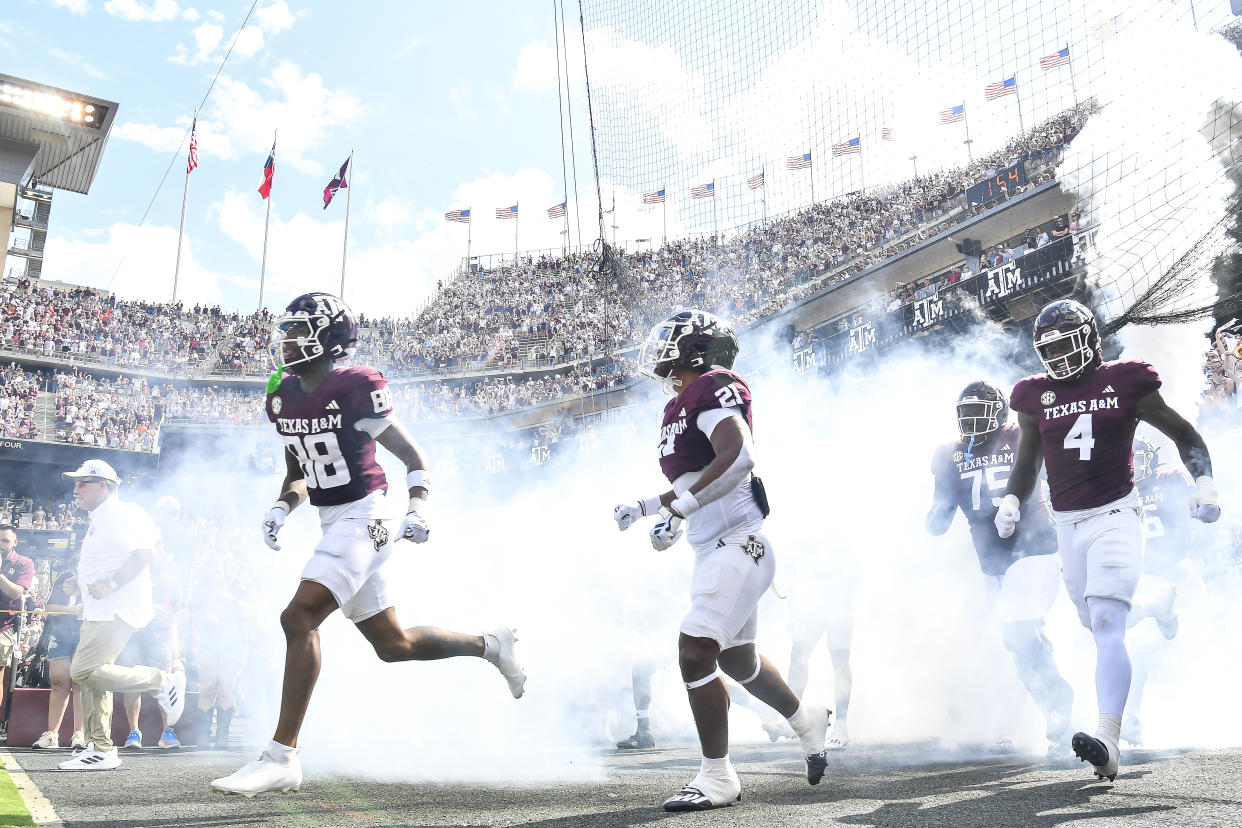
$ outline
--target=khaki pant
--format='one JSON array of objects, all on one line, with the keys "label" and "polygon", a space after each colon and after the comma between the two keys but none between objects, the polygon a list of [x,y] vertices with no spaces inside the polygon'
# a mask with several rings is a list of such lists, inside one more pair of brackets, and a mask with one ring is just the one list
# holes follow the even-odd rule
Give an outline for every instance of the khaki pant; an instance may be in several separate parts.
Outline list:
[{"label": "khaki pant", "polygon": [[114,664],[135,630],[120,620],[106,621],[83,621],[79,643],[70,665],[70,679],[81,686],[81,700],[85,722],[84,732],[87,740],[94,742],[96,748],[104,752],[114,747],[110,737],[113,707],[112,692],[133,693],[162,691],[166,675],[160,670],[150,666],[121,667]]}]

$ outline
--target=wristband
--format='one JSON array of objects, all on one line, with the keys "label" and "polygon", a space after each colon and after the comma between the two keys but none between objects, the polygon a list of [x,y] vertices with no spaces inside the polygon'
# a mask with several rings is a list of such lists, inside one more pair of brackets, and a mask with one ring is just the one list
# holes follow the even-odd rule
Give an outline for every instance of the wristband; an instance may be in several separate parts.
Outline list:
[{"label": "wristband", "polygon": [[661,507],[661,498],[657,495],[644,500],[640,500],[638,504],[643,515],[648,516],[655,515]]},{"label": "wristband", "polygon": [[670,505],[670,510],[675,514],[683,518],[687,517],[702,508],[696,497],[688,490],[674,499]]},{"label": "wristband", "polygon": [[410,488],[420,487],[429,491],[429,486],[430,478],[426,470],[418,469],[409,472],[406,479],[407,483],[407,489]]},{"label": "wristband", "polygon": [[417,514],[419,511],[420,507],[426,504],[425,499],[416,497],[410,497],[408,502],[407,511],[407,515],[412,513]]}]

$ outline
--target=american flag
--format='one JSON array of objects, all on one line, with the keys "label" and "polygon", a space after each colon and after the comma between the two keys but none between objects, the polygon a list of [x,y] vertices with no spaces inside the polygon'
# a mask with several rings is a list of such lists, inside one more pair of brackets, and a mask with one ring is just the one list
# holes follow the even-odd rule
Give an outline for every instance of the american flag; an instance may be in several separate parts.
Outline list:
[{"label": "american flag", "polygon": [[518,219],[518,206],[516,204],[510,207],[500,208],[496,208],[495,213],[495,219]]},{"label": "american flag", "polygon": [[992,100],[1010,94],[1016,94],[1017,90],[1016,81],[1016,75],[1003,80],[1004,81],[988,84],[985,88],[985,100]]},{"label": "american flag", "polygon": [[548,218],[552,219],[566,216],[566,202],[562,202],[547,209]]},{"label": "american flag", "polygon": [[663,203],[665,200],[665,189],[662,188],[654,192],[648,193],[643,193],[643,204],[654,204]]},{"label": "american flag", "polygon": [[881,141],[894,141],[894,130],[888,127],[882,127],[881,134]]},{"label": "american flag", "polygon": [[846,154],[857,153],[861,152],[860,138],[856,137],[844,142],[832,145],[831,151],[834,157]]},{"label": "american flag", "polygon": [[196,133],[196,116],[192,122],[192,127],[187,166],[187,176],[198,166],[198,157]]},{"label": "american flag", "polygon": [[706,184],[692,187],[691,192],[692,199],[710,198],[714,198],[715,193],[714,186],[714,182]]},{"label": "american flag", "polygon": [[444,216],[445,220],[449,222],[467,223],[471,223],[471,209],[448,211]]},{"label": "american flag", "polygon": [[939,124],[948,124],[963,121],[965,117],[964,105],[957,105],[944,110],[939,113]]},{"label": "american flag", "polygon": [[1070,54],[1068,46],[1054,54],[1042,57],[1040,61],[1041,68],[1046,71],[1061,66],[1070,64]]},{"label": "american flag", "polygon": [[764,172],[761,172],[747,179],[747,184],[749,188],[753,190],[765,187],[765,179]]},{"label": "american flag", "polygon": [[793,170],[800,169],[808,169],[811,165],[811,153],[809,152],[803,154],[787,157],[787,169]]}]

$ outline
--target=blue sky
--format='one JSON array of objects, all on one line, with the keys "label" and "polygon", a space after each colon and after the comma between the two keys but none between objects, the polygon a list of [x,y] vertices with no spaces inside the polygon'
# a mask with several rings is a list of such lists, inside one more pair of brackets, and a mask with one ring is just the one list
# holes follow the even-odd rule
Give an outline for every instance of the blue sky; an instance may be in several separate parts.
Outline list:
[{"label": "blue sky", "polygon": [[[280,129],[264,304],[277,308],[306,289],[338,290],[346,193],[322,211],[322,189],[353,147],[356,152],[346,300],[371,314],[409,315],[450,274],[466,252],[467,228],[442,221],[447,209],[472,207],[474,254],[513,251],[515,224],[493,219],[494,208],[521,203],[520,249],[560,249],[562,224],[545,216],[563,193],[551,3],[492,2],[467,5],[390,2],[356,4],[261,0],[199,118],[200,166],[191,177],[178,297],[249,311],[257,305],[265,207],[255,190],[276,128]],[[612,127],[602,146],[605,207],[616,197],[620,239],[660,237],[665,209],[641,206],[641,193],[669,184],[668,230],[671,237],[711,229],[712,212],[687,196],[690,185],[715,180],[721,230],[809,203],[809,173],[784,170],[787,155],[815,152],[816,199],[908,178],[913,151],[921,172],[966,161],[958,125],[938,127],[935,114],[955,102],[966,102],[976,155],[998,147],[1018,130],[1016,98],[984,101],[983,86],[1016,72],[1027,126],[1073,104],[1067,70],[1043,73],[1037,59],[1069,42],[1080,99],[1127,79],[1106,69],[1132,41],[1156,48],[1176,29],[1190,31],[1189,4],[1150,0],[936,2],[912,6],[892,0],[782,0],[778,17],[744,3],[728,4],[702,26],[666,25],[638,6],[589,4],[592,84],[598,119]],[[251,2],[190,2],[186,0],[11,0],[0,9],[0,54],[10,74],[118,101],[121,107],[90,195],[60,194],[55,201],[44,272],[46,277],[110,288],[126,298],[170,299],[189,122]],[[594,239],[596,210],[575,3],[567,3],[583,237]],[[1144,25],[1104,42],[1091,31],[1119,14]],[[1217,25],[1229,14],[1225,0],[1195,0],[1201,26]],[[862,135],[864,153],[832,160],[829,145]],[[144,226],[137,226],[179,144],[181,148]],[[744,181],[761,167],[769,182],[763,194],[748,191]],[[1167,59],[1180,73],[1194,62],[1173,54]],[[880,143],[881,127],[895,128],[897,141]]]},{"label": "blue sky", "polygon": [[[559,198],[560,151],[550,8],[525,4],[490,4],[485,14],[412,3],[342,5],[261,0],[199,119],[200,166],[191,176],[179,297],[251,309],[257,304],[264,204],[255,191],[275,128],[280,128],[265,304],[271,306],[305,289],[339,287],[345,192],[324,212],[321,191],[353,147],[356,154],[346,295],[372,313],[390,307],[394,296],[410,308],[466,251],[466,227],[442,224],[443,211],[471,203],[480,219],[473,228],[476,251],[512,250],[512,223],[494,222],[491,210],[523,196],[522,248],[560,245],[559,229],[543,212]],[[0,53],[12,74],[118,101],[120,111],[90,195],[59,193],[55,202],[44,274],[49,277],[111,287],[125,296],[166,299],[172,294],[172,271],[184,176],[184,146],[142,229],[136,226],[250,3],[167,0],[17,0],[0,11]]]}]

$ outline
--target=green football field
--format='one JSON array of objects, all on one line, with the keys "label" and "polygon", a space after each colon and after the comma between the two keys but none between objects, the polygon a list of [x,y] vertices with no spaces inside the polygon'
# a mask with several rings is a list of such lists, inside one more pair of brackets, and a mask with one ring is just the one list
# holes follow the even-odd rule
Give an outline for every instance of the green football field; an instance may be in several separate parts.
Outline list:
[{"label": "green football field", "polygon": [[32,828],[35,824],[28,809],[21,797],[7,770],[0,769],[0,828]]}]

